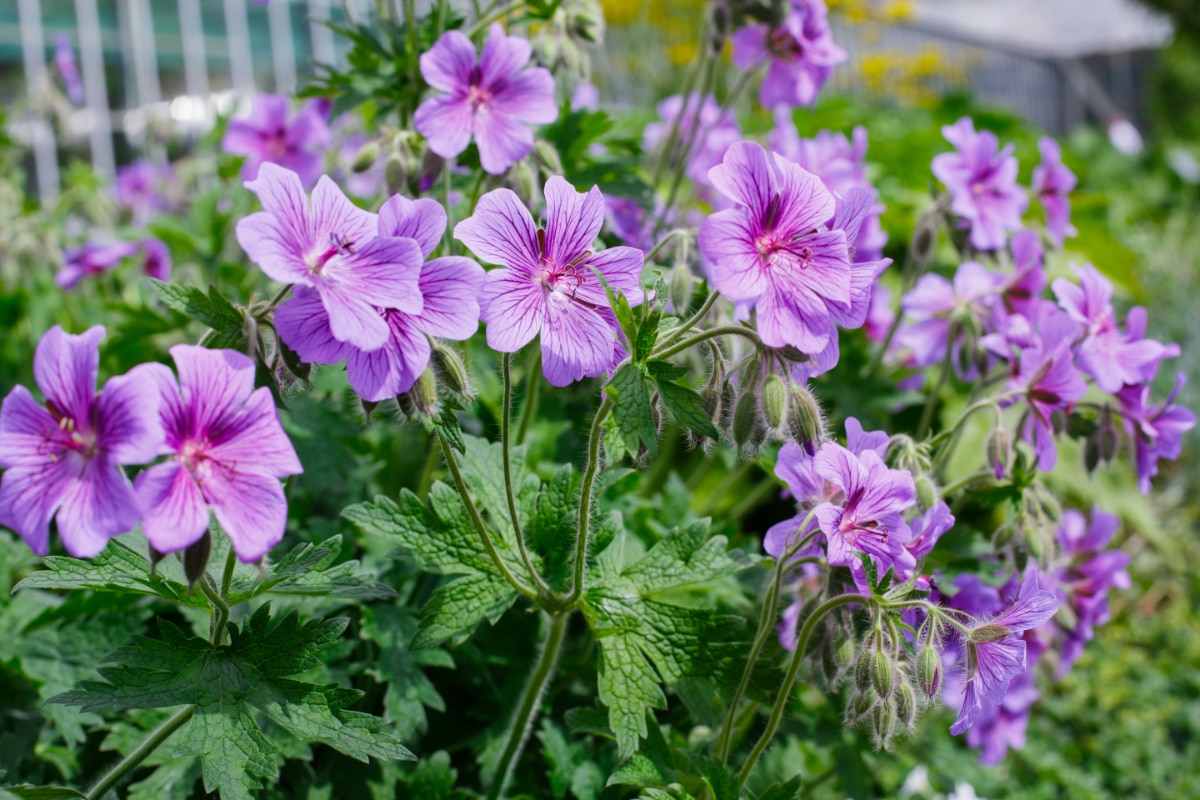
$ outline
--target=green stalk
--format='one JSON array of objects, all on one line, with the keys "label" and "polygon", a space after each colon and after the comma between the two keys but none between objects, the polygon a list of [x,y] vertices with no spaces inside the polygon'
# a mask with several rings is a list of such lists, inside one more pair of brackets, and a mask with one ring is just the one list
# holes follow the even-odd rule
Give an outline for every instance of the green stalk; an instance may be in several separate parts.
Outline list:
[{"label": "green stalk", "polygon": [[476,506],[469,493],[453,450],[444,438],[439,437],[444,457],[450,470],[456,486],[472,521],[489,555],[505,579],[521,594],[533,600],[538,600],[538,593],[521,582],[511,571],[500,555],[490,534],[480,515]]},{"label": "green stalk", "polygon": [[549,626],[540,656],[519,703],[505,742],[488,795],[489,800],[499,800],[503,795],[515,764],[527,738],[536,711],[554,669],[565,635],[569,612],[559,612],[550,617]]},{"label": "green stalk", "polygon": [[820,605],[806,621],[800,633],[785,679],[772,710],[768,724],[738,774],[738,786],[744,786],[755,765],[775,736],[789,701],[808,642],[818,622],[831,611],[840,606],[855,602],[865,605],[872,603],[872,598],[857,594],[844,594],[829,599]]},{"label": "green stalk", "polygon": [[582,484],[577,529],[577,536],[572,587],[566,601],[566,607],[572,607],[582,595],[584,588],[584,576],[590,537],[591,505],[595,481],[599,468],[602,433],[602,423],[612,408],[613,403],[610,397],[606,394],[594,417],[589,436],[588,453]]},{"label": "green stalk", "polygon": [[699,310],[691,317],[678,327],[670,331],[663,341],[662,346],[668,345],[676,341],[692,328],[704,319],[712,308],[719,297],[719,293],[714,290],[711,291]]},{"label": "green stalk", "polygon": [[501,420],[502,436],[503,467],[507,502],[514,534],[522,561],[533,581],[540,599],[549,596],[550,589],[534,566],[526,545],[519,520],[512,477],[511,460],[511,431],[512,399],[511,354],[506,352],[502,356],[502,367],[503,403]]},{"label": "green stalk", "polygon": [[90,800],[99,800],[112,790],[173,734],[173,733],[193,718],[195,707],[190,705],[181,709],[162,723],[132,752],[119,762],[99,780],[87,795]]},{"label": "green stalk", "polygon": [[468,31],[468,36],[472,38],[488,27],[493,22],[497,21],[511,13],[523,9],[526,4],[526,0],[515,0],[488,14],[480,20]]},{"label": "green stalk", "polygon": [[653,359],[665,359],[684,351],[694,345],[722,335],[738,335],[748,339],[757,346],[761,346],[761,341],[758,335],[749,328],[738,326],[722,326],[702,331],[680,342],[668,346],[663,349],[652,354]]}]

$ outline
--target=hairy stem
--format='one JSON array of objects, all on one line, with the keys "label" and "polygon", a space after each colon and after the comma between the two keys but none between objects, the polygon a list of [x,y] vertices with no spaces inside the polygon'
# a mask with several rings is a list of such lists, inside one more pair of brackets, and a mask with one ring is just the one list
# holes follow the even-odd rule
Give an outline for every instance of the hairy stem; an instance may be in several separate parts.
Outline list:
[{"label": "hairy stem", "polygon": [[549,594],[549,588],[534,566],[526,545],[520,524],[512,478],[511,459],[511,431],[512,399],[511,354],[506,352],[502,356],[502,369],[503,403],[501,420],[502,436],[503,467],[507,502],[514,534],[522,561],[533,581],[539,597],[544,598]]},{"label": "hairy stem", "polygon": [[595,481],[599,468],[603,421],[614,406],[609,396],[606,394],[596,413],[589,433],[588,454],[581,489],[572,587],[567,599],[567,607],[571,606],[579,600],[584,590],[584,576],[590,537],[591,505]]},{"label": "hairy stem", "polygon": [[761,341],[758,335],[749,328],[738,326],[722,326],[702,331],[675,344],[667,346],[663,349],[652,354],[652,358],[659,359],[665,359],[684,351],[694,345],[719,336],[728,335],[738,335],[748,339],[757,346],[761,346]]},{"label": "hairy stem", "polygon": [[433,482],[433,478],[437,463],[438,449],[435,445],[436,437],[431,436],[429,443],[426,459],[423,466],[421,476],[417,488],[417,496],[423,503],[427,497]]},{"label": "hairy stem", "polygon": [[133,751],[119,762],[99,780],[87,795],[90,800],[100,800],[106,794],[113,789],[135,769],[178,729],[191,720],[194,714],[194,706],[189,705],[181,709],[162,723]]},{"label": "hairy stem", "polygon": [[439,436],[443,454],[457,489],[467,509],[473,524],[491,558],[505,579],[521,594],[533,600],[538,600],[538,593],[520,581],[512,572],[499,554],[491,535],[482,519],[476,506],[469,493],[453,450],[445,439]]},{"label": "hairy stem", "polygon": [[526,392],[522,402],[522,411],[516,437],[516,444],[523,444],[537,407],[540,382],[538,378],[541,365],[541,348],[535,350],[535,354],[530,362],[527,380]]},{"label": "hairy stem", "polygon": [[688,331],[703,321],[719,297],[719,293],[714,290],[711,291],[699,310],[691,317],[678,327],[671,331],[664,339],[662,346],[669,345],[679,339]]},{"label": "hairy stem", "polygon": [[499,759],[488,796],[489,800],[497,800],[502,797],[514,766],[526,741],[536,711],[554,669],[563,642],[570,612],[559,612],[549,617],[549,626],[538,661],[521,698],[507,736],[504,748]]},{"label": "hairy stem", "polygon": [[799,635],[795,651],[792,655],[784,681],[773,708],[767,727],[755,745],[738,774],[738,786],[744,786],[755,765],[773,739],[785,712],[810,638],[818,623],[831,611],[840,606],[855,602],[865,605],[871,604],[871,598],[863,595],[855,594],[844,594],[829,599],[820,605],[806,621]]},{"label": "hairy stem", "polygon": [[513,0],[513,1],[490,13],[486,13],[484,17],[477,21],[475,25],[468,31],[468,36],[472,38],[479,33],[484,30],[493,23],[501,19],[511,13],[523,9],[526,4],[526,0]]}]

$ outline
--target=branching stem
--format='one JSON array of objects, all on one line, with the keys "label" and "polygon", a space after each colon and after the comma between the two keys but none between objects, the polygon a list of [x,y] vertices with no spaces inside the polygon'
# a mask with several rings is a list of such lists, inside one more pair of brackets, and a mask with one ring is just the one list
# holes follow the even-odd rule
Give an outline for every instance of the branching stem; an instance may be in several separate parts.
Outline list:
[{"label": "branching stem", "polygon": [[181,709],[162,723],[133,751],[119,762],[96,783],[87,796],[91,800],[100,800],[123,780],[172,735],[177,730],[193,718],[195,707],[190,705]]},{"label": "branching stem", "polygon": [[761,341],[758,335],[749,328],[738,326],[721,326],[704,330],[675,344],[669,345],[663,349],[652,354],[653,359],[666,359],[686,350],[694,345],[719,336],[728,335],[737,335],[748,339],[757,346],[761,346]]},{"label": "branching stem", "polygon": [[582,595],[584,588],[584,577],[590,536],[591,504],[593,497],[595,479],[599,470],[602,424],[613,406],[613,402],[606,394],[594,417],[589,436],[587,461],[585,467],[581,489],[572,587],[566,602],[567,607],[573,606]]},{"label": "branching stem", "polygon": [[527,548],[520,523],[512,477],[511,456],[512,381],[511,376],[511,353],[503,353],[502,359],[503,408],[501,417],[503,465],[507,502],[514,535],[522,561],[534,583],[539,598],[545,598],[551,591],[535,568]]}]

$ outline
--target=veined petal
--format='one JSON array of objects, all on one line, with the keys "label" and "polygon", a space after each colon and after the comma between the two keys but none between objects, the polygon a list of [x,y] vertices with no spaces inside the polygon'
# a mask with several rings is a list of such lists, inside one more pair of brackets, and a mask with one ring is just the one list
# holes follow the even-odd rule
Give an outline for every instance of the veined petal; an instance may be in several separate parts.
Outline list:
[{"label": "veined petal", "polygon": [[476,64],[476,50],[470,39],[460,31],[450,30],[442,35],[430,50],[421,55],[419,61],[420,71],[425,80],[431,87],[444,92],[465,92],[470,82],[471,74]]},{"label": "veined petal", "polygon": [[419,106],[414,115],[414,128],[426,138],[432,151],[444,158],[454,158],[466,149],[475,126],[475,116],[472,105],[464,97],[450,96],[436,96],[426,100]]},{"label": "veined petal", "polygon": [[239,244],[252,262],[258,266],[268,277],[281,283],[290,284],[311,285],[311,276],[305,262],[305,250],[310,241],[306,233],[304,238],[296,238],[294,232],[285,220],[264,211],[254,213],[239,220],[236,226],[236,236]]},{"label": "veined petal", "polygon": [[476,113],[475,124],[475,138],[479,153],[481,166],[489,174],[500,175],[532,150],[533,142],[533,134],[530,128],[514,117],[508,115],[499,109],[486,105],[480,107]]},{"label": "veined petal", "polygon": [[[618,246],[603,250],[590,257],[581,265],[581,269],[596,269],[614,289],[618,289],[624,293],[631,306],[640,305],[644,298],[639,283],[644,263],[644,253],[639,249],[623,246]],[[609,303],[608,298],[603,286],[599,281],[589,277],[578,288],[575,293],[576,297],[592,304],[607,307]]]},{"label": "veined petal", "polygon": [[554,386],[565,386],[584,377],[595,377],[613,367],[615,332],[599,313],[572,300],[565,294],[555,291],[547,295],[545,305],[545,318],[541,332],[544,376]]},{"label": "veined petal", "polygon": [[764,344],[773,347],[781,347],[789,344],[808,354],[814,354],[822,351],[836,331],[829,317],[829,313],[824,303],[804,286],[777,286],[773,282],[757,301],[758,332]]},{"label": "veined petal", "polygon": [[441,204],[430,198],[422,198],[414,201],[397,194],[393,196],[381,207],[378,218],[378,236],[383,237],[404,237],[414,239],[418,244],[424,258],[428,258],[438,246],[447,224],[447,215]]},{"label": "veined petal", "polygon": [[1026,665],[1026,642],[1019,637],[1013,636],[1001,640],[977,645],[977,670],[971,681],[976,684],[976,691],[986,699],[998,703],[1002,701],[1006,690],[1013,678],[1025,671]]},{"label": "veined petal", "polygon": [[95,414],[97,442],[114,464],[141,464],[151,461],[160,451],[163,441],[163,433],[159,419],[159,391],[150,370],[154,365],[142,364],[125,375],[114,377],[108,380],[96,401]]},{"label": "veined petal", "polygon": [[17,532],[37,555],[46,555],[49,550],[49,523],[68,488],[77,478],[84,465],[81,457],[69,453],[67,458],[53,461],[47,458],[37,465],[15,466],[6,470],[0,478],[0,524]]},{"label": "veined petal", "polygon": [[[330,260],[317,285],[323,295],[335,286],[339,296],[353,297],[358,302],[380,308],[393,308],[409,314],[419,313],[424,306],[419,286],[420,271],[424,260],[417,242],[408,238],[388,237],[373,239],[350,254]],[[336,337],[344,341],[351,341],[339,334],[336,321],[333,327]],[[328,298],[323,298],[327,309],[333,314]]]},{"label": "veined petal", "polygon": [[59,535],[67,552],[78,558],[90,558],[102,552],[110,538],[130,530],[137,525],[140,517],[140,507],[131,485],[118,467],[100,454],[88,460],[82,475],[66,487],[56,518]]},{"label": "veined petal", "polygon": [[50,452],[54,449],[46,440],[59,432],[58,422],[45,407],[37,403],[27,388],[17,384],[4,400],[0,412],[0,467],[38,466],[50,461]]},{"label": "veined petal", "polygon": [[709,170],[709,178],[715,187],[729,198],[745,206],[756,226],[765,226],[767,213],[775,201],[776,188],[772,168],[768,161],[768,154],[760,145],[750,142],[737,142],[729,147],[721,164]]},{"label": "veined petal", "polygon": [[316,247],[325,248],[333,241],[351,246],[358,253],[376,236],[377,216],[354,205],[328,176],[321,176],[312,193],[312,229]]},{"label": "veined petal", "polygon": [[235,416],[254,390],[255,363],[243,354],[230,350],[214,350],[192,345],[180,344],[172,347],[170,351],[177,368],[185,418],[190,421],[192,429],[185,434],[206,438],[220,431]]},{"label": "veined petal", "polygon": [[369,352],[353,349],[347,357],[347,374],[351,385],[362,398],[371,402],[381,401],[409,390],[428,365],[430,354],[429,340],[413,324],[413,320],[398,312],[389,312],[387,317],[390,333],[388,342],[377,350]]},{"label": "veined petal", "polygon": [[539,269],[541,256],[536,229],[530,213],[515,193],[507,189],[498,189],[487,193],[479,200],[474,214],[456,225],[453,236],[465,244],[475,255],[486,262],[516,269],[528,273]]},{"label": "veined petal", "polygon": [[835,203],[833,196],[819,178],[796,164],[781,157],[776,157],[774,163],[780,200],[778,214],[773,227],[778,233],[795,236],[805,234],[822,226],[834,217]]},{"label": "veined petal", "polygon": [[490,89],[498,84],[502,84],[530,61],[532,48],[530,42],[523,37],[506,35],[503,28],[497,21],[490,25],[488,36],[483,46],[479,60],[480,74],[480,82],[483,87]]},{"label": "veined petal", "polygon": [[247,564],[257,562],[284,537],[288,507],[279,480],[268,476],[216,469],[209,472],[202,483],[204,495],[222,528],[226,532],[239,559]]},{"label": "veined petal", "polygon": [[135,491],[143,511],[141,523],[143,532],[155,550],[161,553],[169,553],[184,549],[199,540],[209,526],[208,507],[194,478],[178,461],[172,461],[150,467],[139,474],[135,482]]},{"label": "veined petal", "polygon": [[488,325],[486,336],[489,347],[500,352],[515,353],[533,339],[541,329],[545,315],[545,291],[529,278],[511,269],[502,269],[489,272],[480,295],[481,320]]},{"label": "veined petal", "polygon": [[841,488],[847,497],[854,496],[867,486],[867,472],[859,458],[844,447],[834,442],[826,442],[818,451],[813,461],[813,470],[819,476]]},{"label": "veined petal", "polygon": [[[299,176],[292,171],[268,162],[261,166],[255,179],[245,182],[245,187],[258,196],[264,212],[276,219],[280,237],[286,242],[299,244],[300,251],[314,243],[315,230],[309,213],[308,200]],[[239,231],[239,242],[249,251]]]},{"label": "veined petal", "polygon": [[604,201],[599,189],[594,186],[586,193],[577,192],[562,176],[552,176],[545,185],[546,213],[545,256],[556,264],[563,265],[573,262],[591,247],[599,233],[604,221]]},{"label": "veined petal", "polygon": [[217,430],[211,436],[208,457],[240,473],[262,474],[277,478],[301,473],[303,468],[288,437],[283,430],[269,389],[261,386],[253,392],[242,407]]},{"label": "veined petal", "polygon": [[477,263],[464,257],[450,256],[431,260],[422,267],[419,283],[424,302],[423,310],[412,319],[420,330],[427,334],[457,340],[467,340],[478,330],[480,315],[478,299],[485,280],[485,272]]},{"label": "veined petal", "polygon": [[530,124],[547,124],[557,120],[558,108],[554,99],[554,81],[550,71],[543,67],[535,67],[516,75],[501,88],[496,90],[489,104],[496,113],[512,117]]},{"label": "veined petal", "polygon": [[331,331],[336,339],[355,348],[370,351],[384,346],[388,337],[388,328],[383,319],[381,310],[369,302],[362,300],[359,293],[345,291],[343,287],[330,283],[321,293],[321,300],[328,315]]},{"label": "veined petal", "polygon": [[300,287],[294,292],[294,296],[280,305],[274,313],[274,325],[280,337],[305,363],[322,364],[334,364],[345,357],[349,346],[335,338],[330,327],[329,317],[317,291]]},{"label": "veined petal", "polygon": [[754,244],[756,236],[751,219],[743,209],[731,209],[710,215],[703,223],[698,234],[698,244],[703,254],[711,264],[710,276],[714,287],[722,294],[733,300],[752,300],[760,296],[767,288],[766,268]]},{"label": "veined petal", "polygon": [[94,326],[81,335],[66,334],[60,326],[54,326],[43,335],[37,346],[34,359],[34,373],[36,382],[49,403],[78,426],[88,424],[99,368],[99,343],[105,334],[104,326]]}]

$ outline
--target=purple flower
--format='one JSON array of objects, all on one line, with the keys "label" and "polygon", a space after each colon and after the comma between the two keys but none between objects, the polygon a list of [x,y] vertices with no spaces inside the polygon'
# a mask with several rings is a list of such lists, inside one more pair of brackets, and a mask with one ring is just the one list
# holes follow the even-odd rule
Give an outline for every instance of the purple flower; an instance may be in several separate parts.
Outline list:
[{"label": "purple flower", "polygon": [[584,82],[577,85],[572,93],[570,105],[572,111],[585,111],[594,112],[598,110],[600,97],[599,90],[594,84]]},{"label": "purple flower", "polygon": [[78,105],[84,102],[85,94],[73,48],[70,34],[66,32],[59,32],[55,38],[55,52],[54,59],[56,68],[63,82],[69,100],[73,103]]},{"label": "purple flower", "polygon": [[605,195],[605,217],[608,230],[624,244],[647,252],[653,247],[654,219],[632,198],[613,195]]},{"label": "purple flower", "polygon": [[495,351],[511,353],[519,350],[540,333],[544,376],[554,386],[564,386],[586,377],[594,377],[611,369],[623,351],[605,290],[594,272],[599,272],[613,289],[624,293],[632,306],[643,302],[639,282],[645,255],[638,249],[621,246],[595,252],[590,249],[604,221],[604,198],[596,186],[586,194],[577,192],[564,178],[555,175],[545,184],[546,226],[540,229],[514,192],[500,188],[482,196],[473,215],[457,224],[454,235],[483,260],[505,268],[489,272],[480,298],[481,320],[487,324],[487,342]]},{"label": "purple flower", "polygon": [[1058,246],[1062,245],[1065,238],[1075,236],[1078,232],[1070,222],[1070,206],[1069,195],[1076,185],[1076,175],[1061,162],[1061,151],[1057,142],[1052,137],[1044,137],[1039,140],[1039,151],[1043,160],[1033,171],[1031,188],[1042,204],[1046,214],[1046,229],[1049,236]]},{"label": "purple flower", "polygon": [[778,25],[758,24],[739,29],[732,37],[734,62],[739,68],[750,69],[769,59],[769,65],[760,88],[759,98],[764,107],[813,105],[820,89],[832,74],[834,66],[846,61],[847,54],[834,43],[826,15],[827,11],[823,0],[800,0],[793,3]]},{"label": "purple flower", "polygon": [[1071,265],[1081,282],[1077,285],[1063,278],[1056,279],[1051,285],[1060,305],[1086,332],[1078,348],[1078,364],[1080,369],[1094,378],[1098,386],[1105,391],[1115,393],[1127,384],[1136,384],[1149,379],[1164,356],[1164,346],[1157,341],[1126,336],[1118,328],[1111,302],[1113,285],[1089,264],[1082,267]]},{"label": "purple flower", "polygon": [[105,244],[88,242],[79,247],[67,249],[64,253],[64,263],[55,278],[57,284],[64,289],[72,289],[83,276],[99,275],[112,269],[121,261],[136,254],[138,250],[137,245],[129,242],[120,242]]},{"label": "purple flower", "polygon": [[[917,562],[926,557],[933,549],[940,538],[954,526],[955,518],[947,504],[943,501],[939,501],[924,513],[916,516],[909,523],[912,539],[904,546]],[[912,574],[910,570],[897,569],[897,578],[901,581],[907,580]]]},{"label": "purple flower", "polygon": [[1072,610],[1076,626],[1065,632],[1059,674],[1065,674],[1080,655],[1086,643],[1094,637],[1094,627],[1109,620],[1107,597],[1109,588],[1129,589],[1131,582],[1125,570],[1131,560],[1127,554],[1118,550],[1104,550],[1119,527],[1119,519],[1094,505],[1089,526],[1082,513],[1073,509],[1064,512],[1057,534],[1062,554],[1072,560],[1054,573],[1054,577],[1060,601]]},{"label": "purple flower", "polygon": [[1012,679],[1026,671],[1026,642],[1019,634],[1042,625],[1054,614],[1058,607],[1058,602],[1053,593],[1039,588],[1039,581],[1036,570],[1030,570],[1018,593],[1016,600],[1010,608],[990,621],[975,626],[966,637],[963,646],[965,667],[963,699],[957,718],[950,731],[957,735],[971,728],[986,702],[1001,703]]},{"label": "purple flower", "polygon": [[[1000,703],[984,702],[976,714],[974,723],[967,733],[968,746],[981,750],[980,762],[986,765],[997,765],[1003,761],[1009,749],[1022,749],[1025,745],[1030,709],[1040,696],[1034,685],[1032,672],[1028,670],[1013,679]],[[1032,662],[1033,658],[1029,655],[1028,660]]]},{"label": "purple flower", "polygon": [[[1004,277],[991,272],[978,262],[968,261],[960,265],[952,283],[942,276],[930,273],[922,276],[912,290],[902,298],[901,304],[905,315],[913,321],[898,331],[895,341],[895,348],[908,350],[907,366],[922,367],[940,363],[946,356],[948,346],[953,349],[953,363],[960,377],[971,380],[977,373],[974,344],[966,335],[971,328],[979,329],[978,322],[989,313],[989,300],[993,299],[1003,283]],[[956,333],[954,342],[949,341],[952,328]]]},{"label": "purple flower", "polygon": [[143,268],[146,275],[154,279],[162,281],[169,281],[171,276],[173,264],[169,248],[159,239],[152,237],[146,237],[139,244],[144,259]]},{"label": "purple flower", "polygon": [[764,344],[775,348],[791,344],[807,354],[819,354],[837,343],[836,323],[853,329],[864,323],[875,278],[891,261],[850,264],[849,247],[873,201],[867,193],[855,190],[840,206],[817,178],[792,162],[765,151],[757,144],[742,142],[731,147],[723,163],[710,171],[711,180],[722,193],[739,203],[739,207],[712,214],[702,225],[698,237],[700,249],[711,264],[711,279],[715,288],[733,301],[754,303],[758,319],[758,332]]},{"label": "purple flower", "polygon": [[428,99],[419,106],[414,117],[414,128],[428,139],[431,150],[444,158],[451,158],[463,152],[474,135],[483,169],[490,174],[500,174],[529,153],[533,145],[533,134],[527,125],[553,122],[557,117],[557,107],[554,101],[554,81],[549,71],[542,67],[524,69],[531,57],[531,44],[521,37],[507,36],[499,23],[494,23],[477,61],[474,45],[467,36],[456,30],[447,31],[420,59],[421,73],[430,86],[444,93]]},{"label": "purple flower", "polygon": [[34,377],[46,400],[43,408],[23,385],[14,387],[0,407],[0,465],[7,468],[0,483],[0,524],[17,532],[39,556],[48,553],[50,520],[56,517],[58,532],[67,551],[75,557],[90,558],[101,552],[109,539],[138,525],[139,504],[120,466],[144,463],[154,458],[163,436],[156,422],[156,397],[151,377],[143,367],[109,380],[98,394],[95,387],[99,369],[98,345],[106,330],[98,325],[79,335],[69,335],[56,325],[41,338],[34,359]]},{"label": "purple flower", "polygon": [[242,562],[256,562],[284,536],[288,508],[279,479],[302,472],[301,464],[281,426],[269,389],[254,389],[255,362],[240,353],[179,344],[171,348],[179,380],[162,364],[151,365],[159,399],[159,416],[165,436],[163,452],[171,458],[138,474],[135,490],[144,510],[141,526],[152,546],[163,554],[183,549],[199,540],[208,528],[210,508],[231,541],[234,551]]},{"label": "purple flower", "polygon": [[[381,348],[367,351],[337,340],[331,332],[329,317],[318,295],[310,289],[298,289],[294,298],[283,303],[276,312],[275,323],[281,337],[307,363],[335,363],[345,358],[349,383],[364,400],[377,402],[409,390],[426,368],[430,357],[429,336],[465,341],[478,330],[479,308],[477,300],[485,275],[480,265],[464,257],[450,256],[426,261],[420,269],[419,286],[424,305],[417,315],[393,309],[376,309],[389,329],[389,337]],[[447,223],[445,210],[433,199],[411,200],[397,195],[384,204],[378,218],[380,237],[408,237],[416,242],[424,258],[428,258],[439,244]]]},{"label": "purple flower", "polygon": [[331,135],[324,116],[314,104],[304,104],[289,122],[289,100],[286,96],[261,93],[256,96],[249,118],[231,120],[222,142],[222,148],[228,153],[247,156],[240,173],[244,181],[254,181],[258,175],[260,166],[265,163],[276,164],[297,174],[302,185],[309,186],[321,175],[325,149],[331,143]]},{"label": "purple flower", "polygon": [[708,175],[711,169],[721,163],[730,147],[742,139],[735,115],[729,109],[723,113],[714,97],[693,92],[685,98],[679,94],[663,99],[656,108],[661,122],[647,124],[643,134],[643,146],[648,153],[667,143],[672,128],[678,118],[678,131],[675,141],[675,148],[681,148],[691,141],[685,173],[700,191],[703,199],[712,200],[704,190],[712,186]]},{"label": "purple flower", "polygon": [[912,476],[908,471],[889,469],[875,450],[866,450],[857,455],[841,445],[829,441],[821,447],[813,461],[814,472],[841,490],[833,502],[826,501],[816,508],[815,514],[828,543],[828,561],[830,565],[851,565],[859,563],[853,552],[863,552],[873,557],[881,574],[889,568],[911,569],[916,562],[904,546],[911,540],[911,530],[900,514],[914,503],[915,491]]},{"label": "purple flower", "polygon": [[980,250],[995,250],[1004,246],[1007,232],[1021,228],[1020,218],[1028,203],[1028,198],[1017,184],[1018,161],[1011,155],[1012,144],[999,151],[996,136],[989,131],[975,132],[973,121],[968,117],[963,117],[953,125],[942,127],[943,136],[956,148],[957,152],[940,154],[933,159],[932,168],[935,175],[950,191],[952,201],[951,210],[969,224],[971,245]]},{"label": "purple flower", "polygon": [[118,169],[116,181],[116,196],[118,204],[131,212],[134,225],[141,226],[150,221],[154,215],[170,208],[166,193],[175,183],[175,175],[170,165],[161,165],[145,160],[139,160]]},{"label": "purple flower", "polygon": [[1150,404],[1149,385],[1127,386],[1118,393],[1126,428],[1134,442],[1139,487],[1143,494],[1151,492],[1151,479],[1158,474],[1158,461],[1163,458],[1173,460],[1179,456],[1182,446],[1182,434],[1196,426],[1196,417],[1192,411],[1182,406],[1173,404],[1186,382],[1185,374],[1179,373],[1173,390],[1161,404],[1156,406]]},{"label": "purple flower", "polygon": [[[777,108],[775,114],[775,126],[770,133],[769,142],[772,150],[817,176],[832,194],[843,197],[856,188],[869,192],[874,199],[878,194],[867,178],[865,157],[868,145],[866,128],[857,125],[850,141],[843,134],[820,130],[812,140],[798,137],[791,109]],[[876,202],[863,221],[858,235],[853,243],[852,260],[863,261],[879,260],[888,239],[880,224],[880,216],[886,208]]]},{"label": "purple flower", "polygon": [[1014,265],[1014,274],[1003,282],[1000,292],[1002,307],[996,311],[1032,317],[1036,315],[1035,307],[1042,302],[1040,295],[1048,283],[1043,266],[1043,251],[1039,237],[1034,230],[1023,229],[1011,238],[1010,247]]},{"label": "purple flower", "polygon": [[236,230],[238,241],[249,256],[267,275],[278,282],[312,288],[328,315],[333,338],[365,350],[379,349],[389,340],[390,328],[376,308],[392,308],[412,315],[422,312],[423,303],[418,283],[423,256],[416,242],[408,238],[376,237],[376,215],[355,207],[326,175],[321,178],[312,193],[311,208],[297,174],[271,164],[263,164],[259,177],[245,186],[259,196],[264,210],[240,220]]}]

